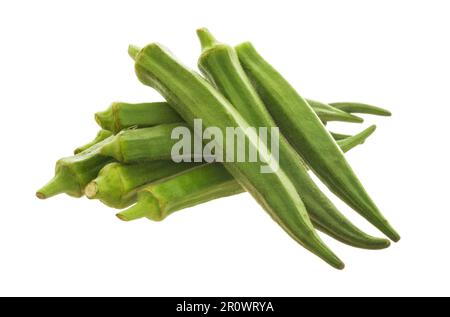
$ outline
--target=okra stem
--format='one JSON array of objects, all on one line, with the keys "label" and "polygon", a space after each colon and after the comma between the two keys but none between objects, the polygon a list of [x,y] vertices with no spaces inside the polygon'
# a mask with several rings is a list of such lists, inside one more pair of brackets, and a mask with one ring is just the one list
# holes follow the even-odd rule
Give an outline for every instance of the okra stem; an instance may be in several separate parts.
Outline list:
[{"label": "okra stem", "polygon": [[57,194],[64,193],[74,197],[80,197],[83,195],[85,186],[93,179],[94,179],[101,168],[108,163],[112,161],[112,158],[100,154],[100,148],[109,141],[109,137],[80,153],[70,157],[63,158],[57,161],[56,165],[54,178],[43,187],[36,192],[37,197],[43,199],[48,198]]},{"label": "okra stem", "polygon": [[202,51],[204,51],[208,50],[212,48],[219,43],[209,31],[208,29],[204,28],[199,28],[197,31],[197,35],[201,45]]},{"label": "okra stem", "polygon": [[130,57],[131,57],[134,61],[136,57],[141,49],[141,48],[138,47],[134,45],[129,45],[128,48],[128,53]]},{"label": "okra stem", "polygon": [[46,199],[61,193],[69,193],[77,197],[80,190],[79,184],[75,180],[76,177],[65,167],[63,167],[64,171],[61,170],[61,168],[57,171],[55,175],[49,182],[36,192],[36,196],[40,199]]}]

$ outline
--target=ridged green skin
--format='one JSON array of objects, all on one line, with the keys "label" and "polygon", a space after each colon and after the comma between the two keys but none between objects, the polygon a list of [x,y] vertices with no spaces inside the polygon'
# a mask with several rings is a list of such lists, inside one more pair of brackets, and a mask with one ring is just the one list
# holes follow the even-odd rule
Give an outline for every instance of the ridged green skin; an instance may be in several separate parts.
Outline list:
[{"label": "ridged green skin", "polygon": [[82,152],[86,150],[96,144],[111,136],[113,134],[111,131],[103,129],[101,129],[97,134],[95,138],[90,142],[84,145],[79,147],[74,150],[74,154],[77,154]]},{"label": "ridged green skin", "polygon": [[[154,88],[160,92],[163,96],[188,124],[192,129],[195,118],[202,118],[204,127],[216,127],[226,136],[226,127],[242,127],[245,143],[261,157],[267,157],[264,150],[258,147],[259,139],[248,132],[248,124],[225,98],[199,75],[183,66],[168,52],[158,44],[149,44],[135,56],[135,68],[136,74],[140,81]],[[296,241],[334,267],[340,269],[344,267],[343,263],[323,242],[315,231],[304,206],[291,181],[283,170],[279,169],[271,173],[261,173],[261,167],[266,165],[260,162],[236,162],[236,157],[234,162],[224,162],[223,164],[228,171],[263,207],[280,226]],[[226,156],[230,154],[225,147],[222,154]]]},{"label": "ridged green skin", "polygon": [[48,182],[45,186],[38,190],[36,194],[38,198],[44,199],[61,193],[65,193],[74,197],[79,197],[83,196],[85,187],[91,180],[95,178],[102,167],[114,160],[110,157],[104,156],[100,154],[100,150],[103,145],[109,141],[111,137],[109,137],[78,154],[70,157],[63,158],[57,161],[56,165],[54,178]]},{"label": "ridged green skin", "polygon": [[[123,220],[128,221],[143,217],[158,221],[163,219],[173,212],[179,210],[206,202],[212,200],[237,194],[245,191],[226,170],[221,164],[209,164],[197,167],[182,174],[169,179],[156,182],[143,187],[139,191],[136,204],[128,209],[121,212],[116,215]],[[329,230],[327,226],[323,226],[312,217],[311,218],[314,227],[343,243],[355,247],[367,249],[380,249],[388,247],[390,243],[388,240],[374,238],[362,232],[356,228],[351,228],[347,231],[353,232],[353,234],[340,234],[338,230]],[[343,141],[342,148],[345,152],[362,143],[372,134],[376,126],[372,126],[359,133]],[[343,226],[348,228],[348,221],[344,218]]]},{"label": "ridged green skin", "polygon": [[[282,132],[305,161],[328,188],[395,242],[401,238],[383,216],[367,193],[358,179],[339,148],[317,116],[308,104],[273,67],[261,57],[250,43],[246,42],[237,46],[236,48],[240,61],[272,116]],[[299,116],[303,120],[296,120]]]},{"label": "ridged green skin", "polygon": [[199,165],[195,163],[176,163],[172,161],[167,161],[157,160],[159,161],[144,162],[128,165],[115,162],[108,164],[101,169],[97,177],[88,184],[85,189],[86,196],[90,199],[98,199],[108,206],[119,209],[126,208],[135,202],[139,187],[164,178],[171,177]]},{"label": "ridged green skin", "polygon": [[[115,134],[125,129],[132,127],[143,128],[162,124],[182,122],[181,118],[170,106],[167,102],[138,103],[134,104],[121,102],[115,102],[106,110],[95,114],[96,122],[104,129],[110,130]],[[323,122],[335,121],[361,123],[363,119],[338,109],[334,108],[327,104],[321,102],[308,99],[308,102]]]},{"label": "ridged green skin", "polygon": [[223,197],[229,196],[244,192],[244,190],[227,171],[220,163],[212,163],[210,164],[205,164],[169,179],[160,181],[150,184],[139,191],[138,196],[137,203],[128,209],[116,214],[121,219],[127,221],[143,217],[156,221],[161,221],[175,211],[193,206]]},{"label": "ridged green skin", "polygon": [[389,110],[374,106],[362,103],[348,102],[337,102],[339,103],[335,103],[329,104],[334,107],[349,113],[356,113],[367,114],[383,116],[391,116],[391,112]]},{"label": "ridged green skin", "polygon": [[[168,160],[172,159],[171,153],[172,147],[179,141],[176,139],[171,139],[171,132],[174,127],[187,127],[186,123],[180,123],[171,124],[162,124],[157,126],[138,129],[134,129],[124,130],[112,137],[108,139],[109,141],[103,144],[100,150],[101,154],[107,156],[112,157],[116,160],[123,163],[137,163],[141,161]],[[338,146],[344,140],[338,140]],[[190,148],[193,149],[193,144]],[[306,166],[302,160],[301,162]]]},{"label": "ridged green skin", "polygon": [[186,123],[179,122],[181,123],[163,124],[152,127],[137,129],[124,130],[116,135],[106,144],[102,147],[101,152],[103,155],[110,156],[123,163],[131,163],[146,160],[167,160],[171,159],[171,150],[173,146],[178,140],[174,139],[171,139],[171,133],[174,128],[179,127],[186,127]]},{"label": "ridged green skin", "polygon": [[[202,44],[202,53],[198,61],[199,68],[205,76],[230,102],[248,123],[254,127],[277,127],[273,119],[247,77],[233,48],[225,44],[217,43],[207,29],[199,29],[197,33]],[[288,173],[290,178],[303,202],[313,223],[317,223],[335,236],[339,236],[353,244],[376,245],[388,245],[386,240],[371,237],[361,231],[342,215],[328,198],[319,189],[309,175],[301,161],[300,157],[283,136],[279,137],[279,159],[280,167]]]},{"label": "ridged green skin", "polygon": [[131,127],[149,127],[161,124],[182,122],[181,117],[165,102],[139,103],[134,104],[121,102],[115,102],[110,105],[107,110],[95,114],[96,122],[104,129],[112,131],[115,134],[124,129]]}]

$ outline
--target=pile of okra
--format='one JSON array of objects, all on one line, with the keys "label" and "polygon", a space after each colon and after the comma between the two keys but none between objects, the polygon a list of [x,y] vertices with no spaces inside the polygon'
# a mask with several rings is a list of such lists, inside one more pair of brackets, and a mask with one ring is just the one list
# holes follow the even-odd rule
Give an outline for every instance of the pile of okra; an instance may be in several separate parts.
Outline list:
[{"label": "pile of okra", "polygon": [[[350,246],[367,249],[383,249],[390,245],[390,240],[371,236],[360,230],[341,213],[311,178],[311,172],[335,195],[377,228],[389,239],[396,242],[400,237],[379,210],[346,160],[344,153],[363,143],[375,130],[375,124],[352,136],[328,131],[327,122],[362,123],[363,119],[355,114],[391,116],[388,110],[362,103],[352,102],[326,103],[303,98],[274,67],[265,60],[249,41],[233,47],[217,41],[206,28],[196,30],[202,49],[198,62],[199,72],[186,67],[160,44],[152,43],[142,48],[130,45],[128,52],[133,61],[136,75],[141,82],[159,92],[165,101],[137,103],[114,102],[107,110],[95,113],[95,119],[101,129],[92,141],[75,149],[73,155],[57,160],[54,178],[36,192],[37,197],[44,199],[62,193],[72,196],[99,200],[109,207],[122,210],[116,216],[125,221],[145,218],[159,222],[174,212],[223,197],[248,192],[283,230],[294,240],[335,268],[342,269],[345,265],[322,240],[316,229]],[[227,128],[241,128],[243,143],[262,157],[268,153],[268,142],[247,127],[264,127],[278,132],[278,166],[262,173],[263,161],[217,160],[212,162],[183,153],[183,159],[174,159],[173,148],[178,141],[172,134],[175,128],[194,131],[194,120],[202,119],[203,128],[213,128],[225,135]],[[238,154],[214,140],[202,140],[204,144],[212,142],[218,152],[231,159]]]}]

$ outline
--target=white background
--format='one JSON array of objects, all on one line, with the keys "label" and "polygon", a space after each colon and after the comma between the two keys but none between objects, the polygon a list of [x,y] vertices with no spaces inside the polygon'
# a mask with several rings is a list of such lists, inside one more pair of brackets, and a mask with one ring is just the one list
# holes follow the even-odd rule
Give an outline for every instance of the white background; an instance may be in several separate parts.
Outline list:
[{"label": "white background", "polygon": [[[450,68],[450,8],[447,1],[239,1],[1,1],[0,6],[0,106],[1,120],[0,295],[24,295],[269,296],[355,296],[449,295],[450,236],[448,131]],[[133,102],[161,100],[155,92],[139,83],[133,72],[133,64],[127,55],[127,44],[144,45],[153,41],[162,42],[190,67],[195,67],[200,48],[194,30],[207,26],[221,40],[234,45],[248,39],[304,96],[328,102],[348,100],[371,103],[393,110],[392,118],[367,117],[364,124],[331,125],[335,131],[356,132],[372,123],[377,123],[378,131],[364,144],[346,156],[385,215],[403,236],[400,242],[383,251],[363,251],[323,238],[348,265],[344,271],[334,270],[291,240],[247,194],[219,200],[179,212],[159,223],[141,220],[125,224],[114,217],[115,212],[97,202],[62,195],[40,202],[34,195],[35,191],[51,177],[56,159],[71,154],[73,148],[91,139],[98,129],[92,115],[117,100]],[[348,208],[335,199],[341,210],[363,229],[373,234],[380,234]]]}]

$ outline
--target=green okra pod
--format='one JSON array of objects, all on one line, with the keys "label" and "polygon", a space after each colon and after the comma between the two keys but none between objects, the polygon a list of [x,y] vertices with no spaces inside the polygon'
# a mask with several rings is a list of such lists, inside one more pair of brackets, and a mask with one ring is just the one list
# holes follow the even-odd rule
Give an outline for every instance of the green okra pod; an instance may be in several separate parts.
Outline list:
[{"label": "green okra pod", "polygon": [[233,195],[244,192],[244,190],[227,171],[220,163],[210,163],[194,168],[186,172],[169,179],[156,182],[148,185],[141,189],[138,194],[137,203],[129,208],[116,214],[121,220],[128,221],[144,217],[156,221],[162,220],[170,214],[178,210],[193,206],[219,198]]},{"label": "green okra pod", "polygon": [[[233,195],[244,192],[244,190],[240,185],[226,170],[222,165],[214,163],[200,166],[177,175],[171,178],[162,180],[145,186],[139,190],[137,197],[137,203],[128,209],[120,212],[116,215],[124,221],[128,221],[144,217],[152,220],[159,221],[176,211],[210,201],[216,199]],[[335,230],[330,230],[312,217],[312,222],[315,228],[344,243],[351,246],[368,249],[381,249],[389,246],[389,241],[385,239],[375,238],[361,231],[345,220],[341,225],[347,227],[350,225],[349,233],[341,234]],[[347,139],[343,150],[347,151],[359,144],[362,144],[367,137],[374,131],[374,125]]]},{"label": "green okra pod", "polygon": [[134,127],[149,127],[162,124],[182,122],[181,117],[165,102],[138,103],[134,104],[121,102],[113,102],[107,110],[95,113],[95,121],[104,129],[110,130],[115,134],[127,128]]},{"label": "green okra pod", "polygon": [[[396,242],[401,238],[398,234],[383,216],[362,185],[343,155],[341,151],[310,106],[274,68],[260,56],[251,43],[247,42],[236,47],[240,62],[257,90],[281,131],[309,166],[324,183],[334,193],[391,239]],[[296,120],[297,116],[303,120]]]},{"label": "green okra pod", "polygon": [[[171,105],[192,129],[194,125],[194,119],[201,118],[204,126],[218,129],[225,136],[227,127],[242,129],[244,144],[267,162],[272,161],[266,154],[270,152],[262,146],[259,138],[253,134],[248,132],[249,125],[225,98],[199,75],[185,67],[160,45],[151,43],[138,52],[132,47],[129,54],[135,59],[135,72],[141,82],[156,89]],[[340,269],[344,267],[343,263],[323,242],[315,231],[304,206],[294,186],[282,168],[273,168],[273,173],[261,173],[261,168],[267,165],[261,162],[239,162],[236,158],[234,149],[230,152],[226,146],[222,148],[218,145],[218,154],[222,154],[226,157],[230,156],[235,159],[226,161],[222,164],[227,170],[261,205],[282,228],[296,241],[334,267]],[[212,144],[218,144],[215,139]]]},{"label": "green okra pod", "polygon": [[[167,160],[172,160],[173,156],[172,149],[175,144],[179,141],[171,138],[171,132],[174,128],[181,127],[186,127],[185,123],[177,124],[164,124],[157,126],[139,129],[135,129],[125,130],[116,135],[111,137],[99,147],[99,152],[104,156],[112,157],[117,161],[124,163],[138,163],[144,161]],[[345,139],[337,140],[337,143],[345,153],[344,148],[349,146],[353,147],[359,144],[355,142],[362,133],[366,133],[371,129],[375,130],[375,126],[372,126],[354,136],[348,135]],[[193,153],[182,153],[188,157],[193,158]],[[301,157],[297,157],[304,166],[307,166]],[[371,135],[372,131],[367,135]]]},{"label": "green okra pod", "polygon": [[[95,121],[104,129],[111,131],[115,134],[125,129],[132,127],[142,128],[145,127],[150,127],[163,124],[182,122],[181,118],[170,106],[167,102],[136,103],[136,104],[120,102],[113,102],[107,110],[95,113]],[[321,102],[307,99],[313,109],[323,122],[335,121],[361,123],[363,119],[348,113]]]},{"label": "green okra pod", "polygon": [[[171,133],[174,128],[183,127],[187,127],[185,123],[181,123],[163,124],[156,126],[138,129],[132,129],[124,130],[108,139],[108,142],[104,143],[100,150],[101,154],[107,156],[112,157],[116,160],[123,163],[134,163],[142,161],[163,160],[168,160],[172,159],[172,155],[171,151],[173,147],[179,140],[171,138]],[[192,155],[192,153],[184,153],[187,155]]]},{"label": "green okra pod", "polygon": [[348,113],[352,113],[369,114],[381,116],[391,116],[391,112],[389,110],[374,106],[368,104],[352,102],[338,102],[330,104],[330,105],[335,108],[342,110]]},{"label": "green okra pod", "polygon": [[103,145],[109,141],[109,137],[78,154],[70,157],[63,158],[57,161],[56,165],[54,178],[36,192],[36,196],[42,200],[61,193],[65,193],[74,197],[81,197],[84,193],[84,188],[91,180],[95,178],[102,167],[114,160],[110,157],[104,156],[100,154],[100,150]]},{"label": "green okra pod", "polygon": [[114,208],[121,209],[129,206],[136,201],[137,190],[142,186],[152,182],[158,180],[173,176],[199,165],[198,163],[177,163],[167,160],[157,160],[159,161],[142,162],[135,164],[123,164],[115,162],[105,165],[99,172],[97,177],[88,184],[85,189],[86,197],[90,199],[98,199],[107,205]]},{"label": "green okra pod", "polygon": [[84,145],[79,147],[74,150],[74,154],[76,154],[80,153],[98,143],[102,141],[107,138],[113,134],[111,131],[103,129],[101,129],[97,134],[95,138],[90,142]]},{"label": "green okra pod", "polygon": [[[196,31],[202,45],[202,53],[198,61],[199,68],[202,72],[212,83],[230,102],[248,123],[254,127],[276,127],[275,123],[247,77],[239,62],[237,54],[232,47],[217,42],[209,31],[203,28]],[[279,166],[287,172],[306,208],[311,219],[319,223],[329,231],[336,235],[353,239],[361,232],[342,215],[333,204],[320,190],[311,178],[302,162],[300,157],[284,137],[280,135],[279,142]],[[383,245],[388,245],[385,239]],[[379,244],[379,238],[375,242]]]}]

